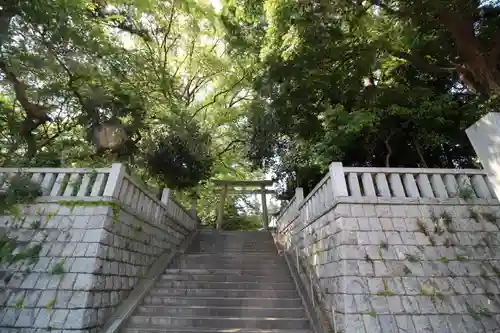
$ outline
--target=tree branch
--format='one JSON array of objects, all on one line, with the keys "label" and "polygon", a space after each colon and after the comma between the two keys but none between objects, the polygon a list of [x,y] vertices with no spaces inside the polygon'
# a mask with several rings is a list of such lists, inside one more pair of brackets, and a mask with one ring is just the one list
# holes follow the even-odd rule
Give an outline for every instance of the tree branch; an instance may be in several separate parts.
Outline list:
[{"label": "tree branch", "polygon": [[240,143],[245,143],[245,141],[238,139],[234,139],[236,140],[231,141],[222,151],[217,154],[217,157],[221,157],[221,156],[232,148],[235,144]]},{"label": "tree branch", "polygon": [[225,94],[233,89],[239,84],[246,78],[245,74],[242,78],[237,81],[230,87],[214,95],[212,101],[209,102],[205,104],[196,110],[193,114],[191,118],[192,119],[201,111],[207,107],[217,102],[217,98],[221,95]]},{"label": "tree branch", "polygon": [[386,4],[385,4],[380,0],[373,0],[371,4],[379,7],[389,14],[392,15],[400,17],[409,17],[409,14],[401,11],[395,10],[391,8]]},{"label": "tree branch", "polygon": [[433,73],[437,74],[442,73],[449,73],[454,71],[457,69],[456,65],[450,63],[450,66],[454,67],[442,67],[428,62],[422,58],[413,54],[408,53],[403,51],[391,50],[389,48],[389,54],[397,58],[403,59],[408,61],[417,67],[424,71]]},{"label": "tree branch", "polygon": [[392,134],[391,132],[386,139],[384,141],[385,147],[386,145],[387,153],[385,159],[385,167],[390,167],[390,159],[392,155],[392,149],[389,143],[390,138],[391,140]]},{"label": "tree branch", "polygon": [[227,107],[230,108],[237,104],[238,103],[243,100],[250,100],[247,98],[249,95],[249,91],[245,89],[245,95],[242,97],[237,98],[238,94],[242,91],[241,90],[237,92],[237,93],[232,96]]},{"label": "tree branch", "polygon": [[7,79],[11,84],[14,90],[15,96],[27,114],[27,117],[36,119],[41,124],[47,121],[52,120],[48,117],[46,107],[30,102],[27,97],[25,88],[24,83],[21,82],[13,72],[9,70],[6,63],[2,60],[0,60],[0,68],[5,74]]},{"label": "tree branch", "polygon": [[420,167],[427,168],[427,164],[423,155],[419,144],[415,137],[414,139],[413,137],[413,142],[417,153],[422,164],[422,166]]}]

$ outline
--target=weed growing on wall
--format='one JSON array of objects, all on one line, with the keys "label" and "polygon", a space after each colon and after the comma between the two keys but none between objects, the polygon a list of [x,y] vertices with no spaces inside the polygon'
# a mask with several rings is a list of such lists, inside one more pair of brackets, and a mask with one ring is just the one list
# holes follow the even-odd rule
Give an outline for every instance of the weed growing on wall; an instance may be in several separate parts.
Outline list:
[{"label": "weed growing on wall", "polygon": [[64,264],[65,263],[64,259],[61,259],[58,263],[53,266],[51,272],[54,275],[58,275],[63,274],[65,273]]},{"label": "weed growing on wall", "polygon": [[[34,182],[27,175],[17,175],[6,180],[7,185],[5,190],[0,191],[0,215],[7,215],[12,216],[17,220],[22,218],[21,205],[32,203],[38,197],[42,194],[40,185]],[[41,249],[41,245],[39,244],[20,250],[20,245],[16,238],[10,236],[6,229],[2,232],[0,232],[0,264],[10,264],[24,260],[28,260],[29,264],[35,262]],[[11,227],[16,228],[15,220]]]},{"label": "weed growing on wall", "polygon": [[378,296],[393,296],[397,295],[397,294],[393,292],[393,291],[389,289],[388,282],[384,279],[381,281],[383,282],[384,290],[377,293]]},{"label": "weed growing on wall", "polygon": [[469,218],[473,220],[477,223],[480,223],[480,217],[479,213],[475,211],[471,206],[469,209]]},{"label": "weed growing on wall", "polygon": [[475,197],[475,193],[471,186],[464,184],[459,188],[455,196],[465,201],[468,201],[474,198]]},{"label": "weed growing on wall", "polygon": [[114,225],[118,223],[119,214],[121,207],[118,203],[101,200],[95,201],[91,201],[69,200],[62,200],[57,202],[62,206],[69,208],[71,212],[77,207],[87,207],[106,206],[112,208],[113,224]]},{"label": "weed growing on wall", "polygon": [[41,196],[42,192],[39,184],[32,181],[28,176],[22,175],[16,175],[6,181],[8,189],[0,191],[0,215],[10,215],[19,216],[20,214],[19,206],[25,204],[34,202],[37,197]]},{"label": "weed growing on wall", "polygon": [[420,232],[427,236],[429,236],[429,233],[425,224],[421,219],[417,219],[417,227]]}]

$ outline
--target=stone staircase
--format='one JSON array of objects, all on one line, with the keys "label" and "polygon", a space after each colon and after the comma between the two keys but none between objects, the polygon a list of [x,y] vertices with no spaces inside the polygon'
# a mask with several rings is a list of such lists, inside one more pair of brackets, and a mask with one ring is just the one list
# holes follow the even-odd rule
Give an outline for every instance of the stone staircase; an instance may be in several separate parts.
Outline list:
[{"label": "stone staircase", "polygon": [[187,333],[230,332],[251,333],[311,333],[310,325],[286,263],[284,259],[278,255],[271,235],[267,232],[235,232],[206,230],[200,232],[187,252],[170,265],[124,327],[122,333],[182,332]]}]

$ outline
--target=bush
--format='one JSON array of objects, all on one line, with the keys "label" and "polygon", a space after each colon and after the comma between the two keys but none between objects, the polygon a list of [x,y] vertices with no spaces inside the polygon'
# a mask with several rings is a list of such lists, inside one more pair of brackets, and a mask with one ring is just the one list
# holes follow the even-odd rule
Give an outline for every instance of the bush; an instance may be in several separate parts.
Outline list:
[{"label": "bush", "polygon": [[17,175],[7,180],[7,189],[0,192],[0,214],[5,215],[9,214],[14,207],[19,204],[24,204],[32,202],[38,197],[42,195],[40,185],[34,182],[28,177],[24,175]]},{"label": "bush", "polygon": [[148,170],[171,189],[182,189],[191,188],[210,177],[213,164],[213,159],[210,155],[209,148],[210,138],[208,134],[201,133],[195,125],[190,132],[187,128],[180,133],[176,132],[170,134],[160,139],[153,151],[148,155],[147,162]]}]

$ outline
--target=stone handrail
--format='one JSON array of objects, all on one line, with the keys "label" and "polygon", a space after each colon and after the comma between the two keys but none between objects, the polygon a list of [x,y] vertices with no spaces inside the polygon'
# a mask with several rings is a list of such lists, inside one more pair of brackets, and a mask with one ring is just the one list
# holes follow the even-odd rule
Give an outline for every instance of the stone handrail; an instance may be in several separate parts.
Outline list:
[{"label": "stone handrail", "polygon": [[496,198],[487,174],[484,170],[478,169],[387,168],[343,167],[341,163],[335,162],[329,166],[329,171],[325,176],[310,192],[302,201],[297,200],[297,195],[289,202],[278,218],[277,223],[279,232],[286,232],[299,226],[303,228],[330,209],[336,197],[352,197],[356,198],[363,197],[398,198],[438,198],[442,199],[458,197],[489,199]]},{"label": "stone handrail", "polygon": [[6,189],[8,178],[21,175],[28,176],[33,181],[41,185],[43,196],[88,197],[93,197],[110,196],[114,183],[108,181],[112,168],[98,168],[94,169],[90,168],[0,168],[0,188]]},{"label": "stone handrail", "polygon": [[142,186],[130,175],[126,173],[125,165],[117,163],[108,168],[0,168],[0,189],[6,189],[8,185],[7,179],[17,175],[23,175],[28,177],[33,181],[41,185],[43,197],[56,197],[77,200],[95,200],[101,198],[112,198],[125,205],[149,220],[156,220],[164,217],[188,230],[196,228],[197,222],[170,194],[160,200]]},{"label": "stone handrail", "polygon": [[281,223],[277,226],[281,230],[286,229],[297,217],[299,212],[298,207],[302,202],[304,198],[303,195],[303,188],[296,188],[294,196],[290,199],[288,203],[282,210],[279,215],[277,219]]},{"label": "stone handrail", "polygon": [[409,198],[453,198],[462,195],[474,198],[489,199],[494,197],[486,172],[479,169],[441,169],[393,168],[354,168],[343,168],[346,180],[346,185],[349,196],[356,197],[386,197]]}]

